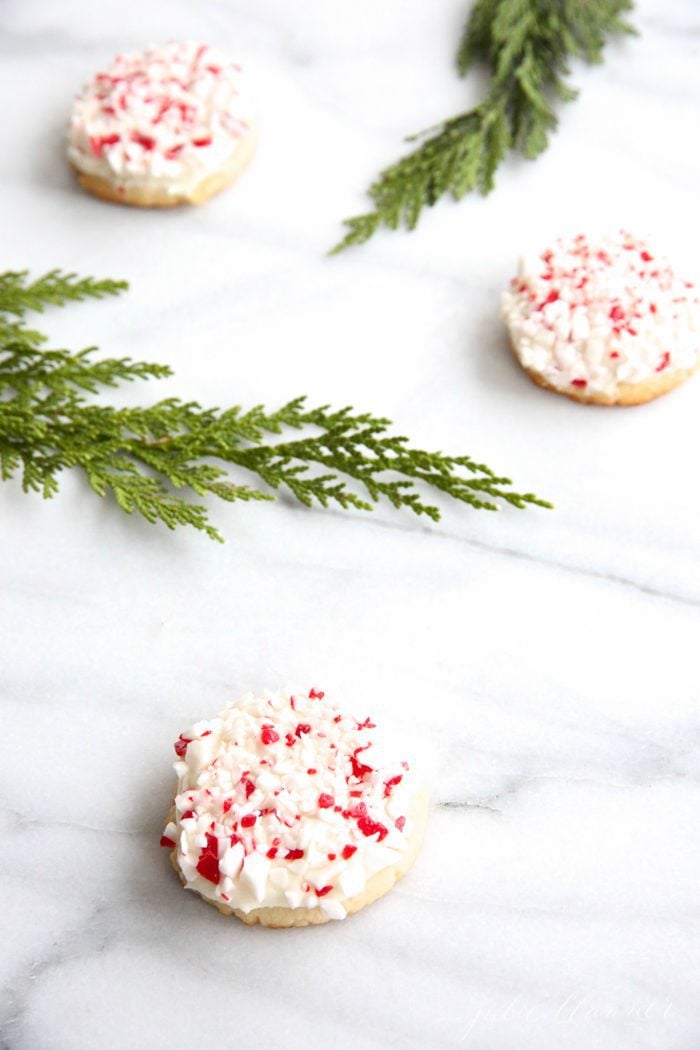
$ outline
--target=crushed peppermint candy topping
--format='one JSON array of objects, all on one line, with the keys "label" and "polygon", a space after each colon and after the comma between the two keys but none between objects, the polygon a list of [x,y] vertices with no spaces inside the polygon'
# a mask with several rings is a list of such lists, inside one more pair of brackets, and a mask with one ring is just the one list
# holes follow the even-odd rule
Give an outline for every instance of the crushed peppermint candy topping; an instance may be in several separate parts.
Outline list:
[{"label": "crushed peppermint candy topping", "polygon": [[322,908],[330,918],[344,918],[343,901],[362,892],[372,874],[396,863],[409,844],[412,825],[409,814],[416,792],[407,764],[388,757],[371,721],[338,711],[320,690],[306,692],[251,694],[226,707],[217,718],[195,724],[175,741],[175,770],[179,779],[174,818],[164,829],[161,845],[175,850],[177,863],[188,888],[245,912],[261,907]]},{"label": "crushed peppermint candy topping", "polygon": [[641,383],[666,370],[694,369],[700,355],[700,299],[692,284],[677,277],[666,260],[653,254],[646,243],[623,231],[593,243],[581,234],[569,241],[561,240],[534,260],[521,260],[517,275],[503,296],[502,311],[518,357],[524,367],[558,389],[573,389],[614,396],[620,384]]},{"label": "crushed peppermint candy topping", "polygon": [[163,46],[151,46],[143,52],[117,55],[110,67],[91,77],[75,100],[69,130],[69,157],[79,170],[124,182],[195,182],[228,162],[240,143],[251,130],[252,116],[242,88],[244,81],[241,66],[225,59],[217,50],[194,42],[171,42]]}]

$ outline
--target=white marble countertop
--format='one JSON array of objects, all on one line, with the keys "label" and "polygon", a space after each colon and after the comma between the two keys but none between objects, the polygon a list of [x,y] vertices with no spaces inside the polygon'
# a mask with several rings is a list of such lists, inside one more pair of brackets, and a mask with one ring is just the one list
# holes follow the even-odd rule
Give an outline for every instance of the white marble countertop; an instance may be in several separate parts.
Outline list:
[{"label": "white marble countertop", "polygon": [[[521,250],[536,249],[560,233],[628,227],[649,237],[698,279],[700,24],[696,3],[641,0],[638,15],[643,37],[613,46],[603,68],[574,70],[582,94],[538,163],[509,162],[492,197],[437,207],[414,235],[384,234],[359,251],[327,259],[342,216],[362,210],[366,183],[400,148],[400,138],[476,98],[479,84],[459,82],[450,66],[463,0],[285,4],[277,0],[128,0],[96,6],[88,0],[7,0],[0,39],[4,150],[0,177],[3,268],[54,268],[129,278],[129,296],[46,315],[55,342],[171,363],[174,379],[114,395],[125,400],[180,394],[208,403],[278,404],[296,395],[378,411],[426,447],[469,452],[556,503],[557,510],[488,515],[448,506],[439,526],[384,509],[366,516],[275,505],[211,506],[228,542],[222,547],[186,530],[173,535],[117,513],[72,477],[49,504],[3,484],[0,606],[2,699],[0,906],[3,1050],[128,1050],[281,1045],[285,1050],[466,1047],[478,1050],[694,1050],[700,1043],[697,985],[699,492],[696,448],[700,378],[645,409],[599,410],[577,406],[530,386],[508,355],[498,315],[498,297]],[[247,689],[290,682],[312,682],[394,726],[426,769],[435,805],[424,850],[413,872],[383,901],[345,923],[287,933],[244,928],[183,893],[156,844],[172,787],[171,742],[182,728]],[[237,187],[201,208],[162,214],[108,206],[79,193],[62,157],[62,126],[81,79],[119,50],[186,35],[207,40],[249,60],[261,97],[262,133],[258,156]]]}]

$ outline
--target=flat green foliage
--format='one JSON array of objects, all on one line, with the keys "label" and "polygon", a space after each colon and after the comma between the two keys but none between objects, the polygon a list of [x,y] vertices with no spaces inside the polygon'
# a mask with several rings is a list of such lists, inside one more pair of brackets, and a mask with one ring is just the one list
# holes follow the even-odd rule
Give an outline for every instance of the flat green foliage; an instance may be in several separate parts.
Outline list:
[{"label": "flat green foliage", "polygon": [[494,187],[494,174],[510,149],[532,160],[547,148],[550,134],[557,126],[555,101],[573,101],[577,93],[568,82],[570,60],[578,57],[590,63],[600,63],[607,38],[612,34],[636,32],[623,16],[633,8],[632,0],[476,0],[466,25],[457,54],[457,69],[463,77],[477,62],[486,64],[490,77],[486,95],[477,106],[409,139],[420,145],[382,172],[367,191],[373,202],[372,211],[344,220],[348,232],[330,254],[367,241],[380,226],[415,228],[424,207],[431,206],[448,193],[457,201],[473,190],[487,195]]},{"label": "flat green foliage", "polygon": [[[136,512],[152,523],[161,522],[172,529],[188,524],[221,542],[221,534],[209,523],[206,506],[190,498],[214,495],[227,502],[274,499],[272,490],[285,490],[303,504],[370,510],[380,499],[438,521],[439,509],[423,500],[423,488],[432,488],[473,507],[495,510],[500,502],[523,508],[529,504],[550,505],[531,494],[520,495],[510,489],[511,482],[465,456],[449,456],[410,448],[406,438],[389,434],[390,421],[351,409],[307,408],[304,397],[295,399],[273,413],[258,405],[246,411],[237,406],[223,410],[202,408],[198,403],[169,398],[145,407],[118,408],[89,402],[85,395],[135,379],[164,378],[172,373],[167,366],[118,358],[98,359],[94,347],[77,352],[45,348],[45,337],[25,324],[26,313],[90,297],[112,296],[127,287],[123,282],[82,279],[55,271],[32,283],[24,272],[0,274],[0,477],[7,480],[19,472],[24,490],[37,492],[47,499],[57,494],[61,472],[78,467],[98,496],[111,495],[126,513]],[[246,473],[257,477],[256,485],[245,484]]]}]

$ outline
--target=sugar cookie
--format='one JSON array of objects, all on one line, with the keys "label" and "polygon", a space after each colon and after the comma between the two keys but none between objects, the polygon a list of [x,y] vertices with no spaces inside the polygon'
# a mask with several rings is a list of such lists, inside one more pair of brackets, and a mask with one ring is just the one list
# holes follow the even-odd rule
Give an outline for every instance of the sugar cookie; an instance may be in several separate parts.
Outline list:
[{"label": "sugar cookie", "polygon": [[248,694],[211,720],[197,723],[176,741],[178,788],[160,844],[171,851],[171,861],[185,888],[194,890],[224,913],[236,915],[246,923],[278,927],[303,926],[344,918],[386,893],[409,868],[419,848],[427,816],[427,799],[406,764],[389,757],[369,717],[361,721],[339,710],[318,690]]},{"label": "sugar cookie", "polygon": [[518,274],[503,297],[502,310],[516,358],[534,383],[576,400],[604,405],[638,405],[666,393],[689,377],[700,364],[700,301],[692,283],[678,279],[667,261],[651,253],[646,243],[624,232],[592,243],[582,234],[570,241],[561,241],[534,260],[521,260]]},{"label": "sugar cookie", "polygon": [[173,42],[161,47],[151,47],[143,52],[117,56],[110,67],[88,81],[74,103],[68,138],[68,156],[82,186],[96,196],[116,202],[145,207],[168,207],[186,203],[200,204],[233,181],[252,156],[255,134],[241,66],[224,59],[218,52],[202,44]]}]

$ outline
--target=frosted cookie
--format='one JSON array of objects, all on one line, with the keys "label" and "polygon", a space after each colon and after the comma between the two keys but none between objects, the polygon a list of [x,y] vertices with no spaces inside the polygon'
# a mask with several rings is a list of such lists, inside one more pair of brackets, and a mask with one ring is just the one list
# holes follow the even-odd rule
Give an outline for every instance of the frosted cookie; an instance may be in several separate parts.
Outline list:
[{"label": "frosted cookie", "polygon": [[592,243],[582,234],[570,241],[559,241],[534,260],[521,260],[517,275],[503,296],[502,310],[516,358],[534,383],[576,400],[604,405],[637,405],[662,395],[688,378],[700,364],[700,301],[692,283],[677,278],[667,260],[653,255],[645,243],[624,232]]},{"label": "frosted cookie", "polygon": [[83,188],[106,200],[146,207],[167,207],[185,203],[200,204],[233,181],[251,157],[255,139],[252,116],[241,68],[204,44],[171,42],[161,47],[151,47],[141,53],[118,55],[109,68],[90,79],[74,102],[68,137],[68,156]]},{"label": "frosted cookie", "polygon": [[427,801],[405,762],[391,759],[377,736],[375,723],[341,712],[318,690],[308,692],[249,694],[226,707],[215,719],[196,723],[175,742],[178,789],[160,845],[171,850],[171,861],[183,884],[226,914],[234,914],[246,923],[277,927],[304,926],[344,918],[386,893],[412,864],[420,845],[427,816]]}]

